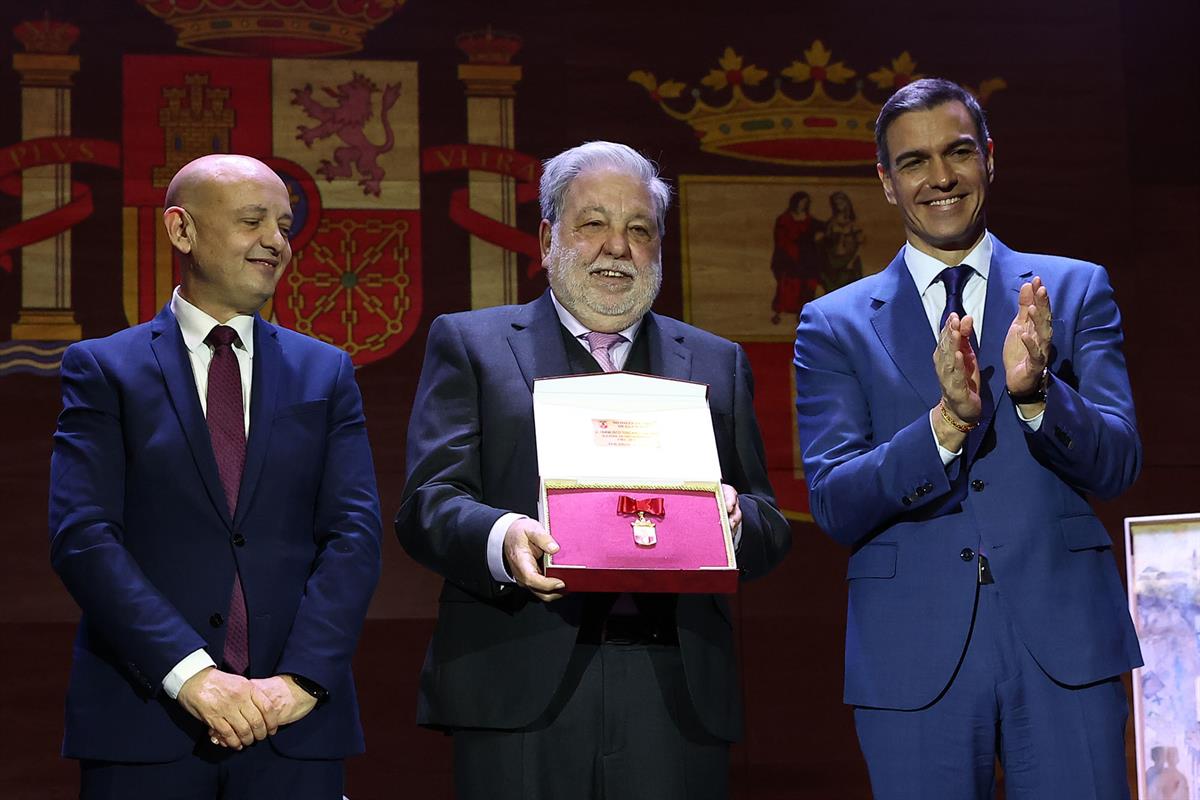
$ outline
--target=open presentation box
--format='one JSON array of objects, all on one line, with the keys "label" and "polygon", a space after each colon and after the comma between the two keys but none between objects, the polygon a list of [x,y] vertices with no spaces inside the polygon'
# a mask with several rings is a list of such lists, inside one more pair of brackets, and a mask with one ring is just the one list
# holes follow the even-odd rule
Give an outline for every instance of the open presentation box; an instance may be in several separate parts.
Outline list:
[{"label": "open presentation box", "polygon": [[540,479],[539,514],[542,523],[561,548],[557,554],[545,556],[545,574],[562,579],[570,591],[735,593],[739,573],[721,487],[721,476],[705,384],[622,372],[537,379],[533,395]]}]

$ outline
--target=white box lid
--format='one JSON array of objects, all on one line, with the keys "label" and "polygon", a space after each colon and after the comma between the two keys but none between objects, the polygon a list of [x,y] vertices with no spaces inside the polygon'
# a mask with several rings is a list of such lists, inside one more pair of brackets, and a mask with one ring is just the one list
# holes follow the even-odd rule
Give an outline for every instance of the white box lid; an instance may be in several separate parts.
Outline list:
[{"label": "white box lid", "polygon": [[590,480],[625,480],[644,482],[719,481],[721,474],[705,384],[624,372],[613,372],[536,379],[533,397],[539,471],[543,478]]}]

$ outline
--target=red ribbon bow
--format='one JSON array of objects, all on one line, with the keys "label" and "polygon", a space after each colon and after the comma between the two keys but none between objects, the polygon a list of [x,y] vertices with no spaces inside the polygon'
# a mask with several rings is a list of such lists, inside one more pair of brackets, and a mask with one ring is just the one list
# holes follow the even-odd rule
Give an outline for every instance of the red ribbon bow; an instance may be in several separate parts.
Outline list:
[{"label": "red ribbon bow", "polygon": [[639,500],[629,496],[621,495],[618,501],[618,513],[623,514],[643,513],[662,517],[665,513],[665,503],[664,498],[660,497],[647,498]]}]

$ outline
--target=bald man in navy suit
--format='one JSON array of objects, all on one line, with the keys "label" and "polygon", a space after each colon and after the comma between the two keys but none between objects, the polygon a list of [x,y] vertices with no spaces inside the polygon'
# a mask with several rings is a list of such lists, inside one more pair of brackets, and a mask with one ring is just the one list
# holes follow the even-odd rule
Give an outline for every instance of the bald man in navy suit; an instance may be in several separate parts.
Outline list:
[{"label": "bald man in navy suit", "polygon": [[364,750],[350,662],[380,567],[380,523],[373,465],[352,364],[344,351],[265,322],[258,314],[289,262],[292,215],[286,186],[264,163],[243,156],[213,155],[186,164],[168,187],[163,224],[180,260],[181,286],[154,320],[103,338],[68,347],[62,365],[63,408],[53,443],[50,513],[51,563],[83,611],[74,648],[63,755],[81,761],[82,797],[133,800],[244,798],[341,799],[343,758]]}]

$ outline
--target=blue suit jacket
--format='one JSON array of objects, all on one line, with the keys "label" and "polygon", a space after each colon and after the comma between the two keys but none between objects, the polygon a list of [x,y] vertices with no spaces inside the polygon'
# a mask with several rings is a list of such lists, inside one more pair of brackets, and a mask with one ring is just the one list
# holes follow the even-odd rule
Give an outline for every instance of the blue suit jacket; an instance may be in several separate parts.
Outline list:
[{"label": "blue suit jacket", "polygon": [[[949,683],[969,633],[977,580],[976,565],[964,549],[987,552],[1003,600],[1022,641],[1045,671],[1057,681],[1076,686],[1114,675],[1141,664],[1140,653],[1111,548],[1111,539],[1089,506],[1088,495],[1110,498],[1131,485],[1140,468],[1141,452],[1123,354],[1120,319],[1106,272],[1098,265],[1062,258],[1014,252],[996,241],[988,281],[980,354],[986,417],[948,469],[940,460],[928,418],[941,393],[931,360],[935,341],[915,285],[900,253],[885,270],[807,304],[800,317],[795,352],[799,433],[814,519],[833,538],[850,548],[845,701],[856,705],[913,710],[931,703]],[[1019,287],[1040,274],[1049,292],[1054,319],[1048,399],[1040,430],[1031,433],[1019,420],[1005,388],[1001,346],[1017,309]]]},{"label": "blue suit jacket", "polygon": [[204,647],[219,665],[226,629],[217,616],[226,617],[235,570],[240,570],[249,614],[250,674],[253,678],[294,671],[328,688],[330,699],[270,740],[279,751],[294,757],[337,758],[363,750],[350,661],[380,567],[380,522],[374,474],[360,398],[349,357],[330,346],[255,318],[251,417],[243,477],[235,518],[230,518],[181,331],[168,306],[151,322],[67,348],[62,365],[63,408],[54,441],[51,475],[50,523],[52,564],[83,611],[74,649],[63,751],[69,757],[138,762],[174,760],[190,752],[206,729],[160,689],[165,675],[188,653]]},{"label": "blue suit jacket", "polygon": [[[546,709],[561,682],[579,632],[584,597],[575,593],[550,603],[539,602],[529,592],[493,581],[487,565],[486,542],[493,523],[509,510],[537,518],[538,474],[532,400],[533,380],[571,372],[557,314],[548,291],[536,301],[439,317],[432,325],[408,436],[408,479],[395,530],[410,556],[445,577],[437,623],[422,675],[418,722],[429,726],[515,729],[531,723]],[[723,479],[739,491],[743,522],[737,564],[746,578],[763,575],[783,558],[790,545],[790,526],[775,505],[753,409],[752,375],[743,351],[735,343],[669,318],[647,313],[639,336],[646,336],[651,374],[708,384],[710,408]],[[742,720],[730,611],[724,596],[693,594],[679,596],[676,612],[680,648],[690,694],[700,720],[712,735],[731,741],[741,736]]]}]

